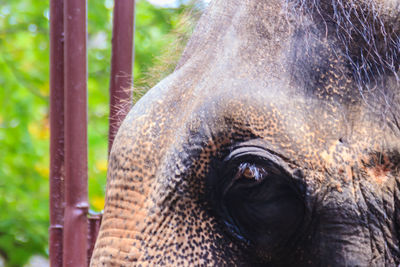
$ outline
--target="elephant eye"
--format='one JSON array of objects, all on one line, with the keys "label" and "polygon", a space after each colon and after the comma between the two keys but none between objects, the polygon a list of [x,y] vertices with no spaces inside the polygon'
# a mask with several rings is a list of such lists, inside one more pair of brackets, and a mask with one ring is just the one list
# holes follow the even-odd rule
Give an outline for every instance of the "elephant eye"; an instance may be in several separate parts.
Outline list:
[{"label": "elephant eye", "polygon": [[214,209],[229,234],[240,241],[244,241],[246,244],[255,246],[259,249],[270,251],[289,241],[303,220],[305,209],[303,199],[290,174],[286,172],[275,163],[258,155],[253,157],[247,154],[244,158],[232,158],[227,164],[222,166],[222,169],[213,180],[219,181],[212,184]]},{"label": "elephant eye", "polygon": [[267,172],[265,169],[254,164],[248,163],[241,163],[238,168],[237,174],[236,174],[239,179],[241,178],[252,181],[256,182],[260,182],[261,181],[267,176]]}]

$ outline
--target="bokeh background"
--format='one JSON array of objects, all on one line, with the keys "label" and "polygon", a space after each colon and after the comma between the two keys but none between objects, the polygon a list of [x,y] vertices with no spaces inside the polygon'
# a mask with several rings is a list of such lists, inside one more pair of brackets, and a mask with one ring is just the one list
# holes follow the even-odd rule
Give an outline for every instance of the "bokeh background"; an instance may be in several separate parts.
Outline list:
[{"label": "bokeh background", "polygon": [[[24,0],[16,0],[12,1],[0,0],[0,266],[49,266],[46,260],[48,256],[49,198],[49,5],[48,1]],[[197,19],[206,6],[208,1],[147,0],[136,0],[135,62],[134,69],[134,102],[161,79],[172,71],[189,37]],[[88,1],[88,98],[89,188],[89,198],[91,210],[101,211],[104,204],[107,164],[108,105],[109,99],[108,87],[109,82],[113,0]]]}]

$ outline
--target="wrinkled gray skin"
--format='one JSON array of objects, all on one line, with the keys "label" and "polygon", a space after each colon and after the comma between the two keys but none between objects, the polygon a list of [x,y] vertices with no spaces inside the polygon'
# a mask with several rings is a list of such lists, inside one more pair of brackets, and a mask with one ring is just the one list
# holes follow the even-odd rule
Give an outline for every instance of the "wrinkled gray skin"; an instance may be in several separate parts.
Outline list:
[{"label": "wrinkled gray skin", "polygon": [[215,0],[202,17],[175,72],[152,89],[134,106],[121,127],[111,151],[104,218],[90,266],[226,266],[397,266],[400,262],[399,232],[400,228],[399,164],[400,134],[400,88],[398,79],[400,20],[399,0]]}]

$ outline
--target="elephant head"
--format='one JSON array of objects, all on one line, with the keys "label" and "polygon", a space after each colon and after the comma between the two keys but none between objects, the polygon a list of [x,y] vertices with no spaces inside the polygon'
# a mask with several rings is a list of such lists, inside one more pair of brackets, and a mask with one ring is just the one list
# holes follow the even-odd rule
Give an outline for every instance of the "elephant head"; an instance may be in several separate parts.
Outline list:
[{"label": "elephant head", "polygon": [[103,221],[92,259],[91,266],[323,266],[392,266],[400,264],[400,123],[400,83],[399,79],[400,29],[400,0],[217,0],[212,2],[198,24],[175,71],[147,93],[132,109],[119,130],[110,155],[105,209]]}]

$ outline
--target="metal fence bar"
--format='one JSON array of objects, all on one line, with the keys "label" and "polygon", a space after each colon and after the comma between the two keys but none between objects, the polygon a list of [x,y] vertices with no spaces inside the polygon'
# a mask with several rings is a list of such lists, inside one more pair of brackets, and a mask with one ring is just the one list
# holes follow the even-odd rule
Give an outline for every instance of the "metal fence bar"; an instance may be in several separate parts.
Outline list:
[{"label": "metal fence bar", "polygon": [[88,245],[89,243],[87,255],[88,257],[88,263],[90,263],[90,260],[94,249],[96,238],[97,240],[98,232],[99,232],[102,218],[102,214],[90,214],[88,220]]},{"label": "metal fence bar", "polygon": [[[131,108],[132,102],[132,85],[133,79],[132,75],[134,51],[134,12],[135,0],[116,0],[114,4],[113,19],[113,28],[112,51],[110,83],[110,104],[109,127],[109,139],[108,148],[110,152],[114,138],[122,121]],[[88,223],[89,223],[88,234],[88,250],[87,254],[89,263],[93,251],[100,227],[102,216],[101,214],[89,214]]]},{"label": "metal fence bar", "polygon": [[86,24],[86,0],[65,0],[64,5],[64,13],[65,45],[64,49],[65,71],[65,171],[65,199],[66,203],[64,215],[64,230],[63,245],[64,249],[63,260],[63,266],[85,266],[88,264],[87,259],[87,251],[88,247],[87,243],[88,223],[87,219],[88,205],[87,174],[87,65],[86,42],[87,37]]},{"label": "metal fence bar", "polygon": [[[81,266],[88,265],[98,233],[101,221],[101,215],[88,215],[87,162],[87,66],[86,43],[87,34],[86,29],[86,0],[50,0],[50,121],[51,127],[50,150],[50,218],[49,241],[50,263],[52,267]],[[112,61],[110,87],[110,113],[109,150],[121,122],[129,111],[132,103],[132,74],[134,51],[134,0],[115,0],[112,51]]]},{"label": "metal fence bar", "polygon": [[114,4],[113,19],[112,55],[111,62],[110,93],[110,106],[109,129],[109,142],[108,147],[110,152],[114,138],[122,121],[131,108],[132,102],[132,84],[133,80],[132,75],[132,70],[134,59],[134,12],[135,0],[115,0]]},{"label": "metal fence bar", "polygon": [[63,0],[51,0],[50,3],[50,134],[50,217],[49,240],[49,247],[50,263],[52,267],[62,267],[62,259],[63,249],[62,245],[63,231],[64,205],[64,119],[64,47],[63,34],[64,30],[63,15],[63,9],[64,7]]}]

